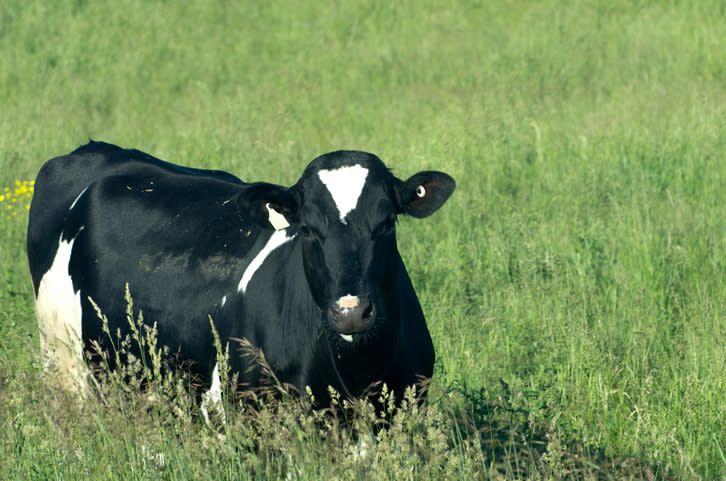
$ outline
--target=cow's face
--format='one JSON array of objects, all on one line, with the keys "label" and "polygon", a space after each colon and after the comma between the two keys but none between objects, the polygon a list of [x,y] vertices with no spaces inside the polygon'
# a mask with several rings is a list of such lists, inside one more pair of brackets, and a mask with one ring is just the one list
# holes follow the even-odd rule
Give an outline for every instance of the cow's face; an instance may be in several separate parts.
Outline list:
[{"label": "cow's face", "polygon": [[455,183],[449,175],[438,172],[420,172],[404,182],[396,178],[375,155],[353,151],[340,151],[324,155],[311,162],[296,185],[270,202],[274,208],[285,214],[291,224],[289,228],[301,238],[304,269],[311,295],[322,312],[325,325],[339,334],[347,341],[353,341],[353,336],[366,333],[377,323],[383,323],[394,314],[398,263],[395,229],[398,214],[406,213],[416,217],[425,217],[436,211],[448,198],[454,189]]},{"label": "cow's face", "polygon": [[296,187],[300,201],[297,218],[301,234],[305,273],[311,293],[316,303],[323,311],[327,325],[348,340],[355,334],[367,332],[377,320],[384,320],[387,314],[384,299],[385,294],[395,295],[393,291],[397,266],[396,261],[395,223],[398,210],[393,192],[394,178],[377,157],[359,152],[337,152],[320,157],[311,163]]}]

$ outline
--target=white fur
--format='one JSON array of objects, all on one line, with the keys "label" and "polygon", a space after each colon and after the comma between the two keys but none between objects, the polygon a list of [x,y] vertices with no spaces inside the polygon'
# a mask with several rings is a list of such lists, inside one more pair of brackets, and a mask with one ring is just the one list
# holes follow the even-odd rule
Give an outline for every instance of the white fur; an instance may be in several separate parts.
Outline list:
[{"label": "white fur", "polygon": [[69,211],[73,209],[80,198],[84,195],[88,188],[88,186],[82,190],[80,194],[76,197],[69,208]]},{"label": "white fur", "polygon": [[371,435],[362,435],[359,439],[357,443],[351,447],[353,459],[358,462],[367,461],[370,456],[376,449],[376,439]]},{"label": "white fur", "polygon": [[274,232],[262,249],[251,262],[246,269],[238,285],[238,292],[245,293],[248,284],[255,273],[261,266],[268,256],[276,249],[293,239],[295,235],[288,237],[286,230],[279,230]]},{"label": "white fur", "polygon": [[72,280],[69,274],[69,263],[75,238],[65,242],[61,235],[54,260],[50,268],[43,276],[39,284],[35,305],[38,322],[42,363],[45,371],[57,381],[59,385],[69,391],[77,391],[84,397],[87,389],[86,378],[86,367],[83,359],[81,293],[74,291]]},{"label": "white fur", "polygon": [[209,412],[210,408],[218,413],[221,418],[221,423],[226,424],[226,418],[222,402],[221,382],[219,375],[219,367],[216,363],[212,375],[212,383],[209,390],[202,394],[202,400],[200,410],[205,420],[205,422],[209,427],[210,423]]},{"label": "white fur", "polygon": [[339,333],[339,336],[343,339],[348,342],[353,342],[353,336],[350,334],[345,334]]},{"label": "white fur", "polygon": [[330,193],[334,201],[339,212],[340,219],[343,224],[347,224],[345,217],[356,207],[367,177],[368,170],[360,165],[352,165],[333,170],[322,170],[318,172],[318,176]]}]

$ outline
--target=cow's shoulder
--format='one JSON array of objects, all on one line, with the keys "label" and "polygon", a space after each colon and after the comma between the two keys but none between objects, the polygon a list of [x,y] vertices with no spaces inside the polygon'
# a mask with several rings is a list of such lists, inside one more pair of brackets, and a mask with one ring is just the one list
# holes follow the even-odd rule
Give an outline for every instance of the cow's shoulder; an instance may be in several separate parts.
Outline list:
[{"label": "cow's shoulder", "polygon": [[140,166],[135,169],[103,177],[93,182],[81,195],[68,216],[68,221],[89,226],[84,235],[90,236],[93,248],[102,249],[112,239],[122,237],[134,246],[139,255],[155,257],[157,265],[171,271],[176,266],[203,266],[225,264],[224,259],[242,259],[250,255],[260,236],[267,236],[274,231],[271,225],[261,225],[247,212],[240,208],[238,198],[248,189],[248,184],[233,182],[214,176],[170,171],[164,166]]}]

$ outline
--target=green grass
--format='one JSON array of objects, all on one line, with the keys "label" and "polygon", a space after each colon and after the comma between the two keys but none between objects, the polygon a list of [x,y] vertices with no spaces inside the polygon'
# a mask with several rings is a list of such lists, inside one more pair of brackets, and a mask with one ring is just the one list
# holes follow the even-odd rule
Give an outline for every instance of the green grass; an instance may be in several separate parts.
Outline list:
[{"label": "green grass", "polygon": [[[632,1],[361,2],[323,3],[276,2],[6,1],[0,6],[0,190],[33,177],[45,159],[68,152],[91,137],[141,149],[166,160],[193,166],[227,169],[245,179],[292,184],[310,159],[331,149],[350,148],[375,152],[403,178],[421,169],[444,169],[457,179],[457,191],[442,211],[426,221],[402,220],[398,242],[428,319],[438,354],[431,396],[425,410],[403,420],[380,443],[372,461],[355,463],[345,438],[290,419],[303,416],[293,405],[232,414],[224,441],[199,423],[178,420],[162,409],[119,410],[94,401],[83,407],[46,388],[40,371],[31,287],[24,253],[25,207],[0,203],[0,471],[6,479],[275,479],[293,472],[292,479],[508,479],[726,479],[726,162],[726,8],[722,2]],[[163,452],[164,466],[153,460]]]}]

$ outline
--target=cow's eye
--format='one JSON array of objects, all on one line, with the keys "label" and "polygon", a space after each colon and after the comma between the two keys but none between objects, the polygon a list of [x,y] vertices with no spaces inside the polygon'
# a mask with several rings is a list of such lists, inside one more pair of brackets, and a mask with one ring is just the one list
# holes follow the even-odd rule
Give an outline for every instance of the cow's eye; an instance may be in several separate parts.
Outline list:
[{"label": "cow's eye", "polygon": [[301,225],[300,230],[302,233],[304,237],[312,239],[313,238],[318,238],[319,236],[318,232],[314,229],[309,226],[305,225]]}]

